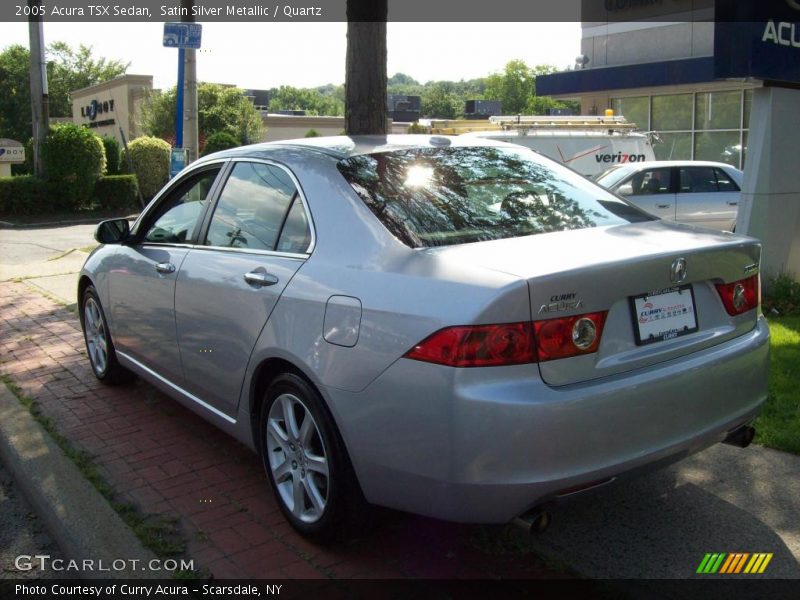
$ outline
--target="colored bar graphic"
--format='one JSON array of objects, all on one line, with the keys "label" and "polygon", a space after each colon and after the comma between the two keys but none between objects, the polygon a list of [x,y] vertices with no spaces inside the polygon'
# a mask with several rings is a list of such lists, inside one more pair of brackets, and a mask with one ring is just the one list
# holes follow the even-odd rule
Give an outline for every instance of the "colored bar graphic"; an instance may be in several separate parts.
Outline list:
[{"label": "colored bar graphic", "polygon": [[742,574],[761,574],[765,572],[767,566],[773,557],[773,553],[706,553],[703,559],[697,569],[697,574]]},{"label": "colored bar graphic", "polygon": [[727,559],[722,566],[720,572],[723,573],[728,573],[732,565],[736,562],[738,555],[734,554],[729,554]]},{"label": "colored bar graphic", "polygon": [[758,572],[760,574],[765,572],[767,566],[771,560],[773,556],[773,553],[769,553],[765,555],[765,558],[761,565],[761,566]]},{"label": "colored bar graphic", "polygon": [[750,555],[746,553],[735,553],[728,569],[722,570],[719,572],[727,574],[732,574],[740,571],[743,566],[745,561]]},{"label": "colored bar graphic", "polygon": [[740,573],[745,564],[745,563],[750,555],[749,553],[743,553],[740,559],[736,565],[734,570],[730,571],[733,573],[737,573],[736,574]]}]

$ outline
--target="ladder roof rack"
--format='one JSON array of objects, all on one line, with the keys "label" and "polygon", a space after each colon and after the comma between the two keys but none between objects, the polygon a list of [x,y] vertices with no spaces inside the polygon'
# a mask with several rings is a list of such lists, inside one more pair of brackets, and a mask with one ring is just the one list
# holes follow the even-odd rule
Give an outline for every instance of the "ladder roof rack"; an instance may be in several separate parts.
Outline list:
[{"label": "ladder roof rack", "polygon": [[453,135],[470,132],[485,131],[518,130],[527,132],[533,130],[607,130],[628,133],[637,128],[636,124],[628,122],[623,116],[531,116],[520,115],[516,116],[493,116],[486,120],[430,120],[431,133],[438,134],[449,134]]}]

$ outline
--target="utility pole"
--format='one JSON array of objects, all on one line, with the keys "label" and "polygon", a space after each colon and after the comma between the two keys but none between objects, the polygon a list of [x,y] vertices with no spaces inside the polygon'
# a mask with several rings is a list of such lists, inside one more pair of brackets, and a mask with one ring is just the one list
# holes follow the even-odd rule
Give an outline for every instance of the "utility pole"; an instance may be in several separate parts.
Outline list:
[{"label": "utility pole", "polygon": [[[184,142],[183,147],[187,149],[187,164],[198,159],[199,151],[197,84],[196,59],[196,50],[186,47],[184,57],[184,111],[183,116]],[[185,9],[186,16],[181,17],[182,22],[194,22],[195,18],[191,12],[194,5],[194,0],[181,0],[181,7]]]},{"label": "utility pole", "polygon": [[33,157],[34,174],[39,177],[44,176],[44,166],[41,154],[44,143],[49,130],[49,107],[46,65],[44,54],[42,17],[33,15],[42,11],[40,0],[28,0],[28,5],[31,9],[29,20],[31,104],[32,113]]}]

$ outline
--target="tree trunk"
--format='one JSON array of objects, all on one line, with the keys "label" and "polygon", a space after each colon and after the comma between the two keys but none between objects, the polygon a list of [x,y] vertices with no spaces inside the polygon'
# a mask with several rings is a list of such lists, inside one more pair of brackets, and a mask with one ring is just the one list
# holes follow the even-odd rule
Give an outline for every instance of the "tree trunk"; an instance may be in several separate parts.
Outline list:
[{"label": "tree trunk", "polygon": [[345,130],[347,135],[372,134],[387,134],[386,104],[387,74],[386,24],[387,10],[387,0],[348,0],[347,5],[348,28],[347,43],[345,93]]}]

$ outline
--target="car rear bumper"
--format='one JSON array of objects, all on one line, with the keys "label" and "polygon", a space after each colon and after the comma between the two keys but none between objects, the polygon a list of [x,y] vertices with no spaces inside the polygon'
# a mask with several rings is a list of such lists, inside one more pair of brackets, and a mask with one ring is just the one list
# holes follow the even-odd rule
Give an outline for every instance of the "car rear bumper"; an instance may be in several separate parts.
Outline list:
[{"label": "car rear bumper", "polygon": [[769,334],[765,319],[759,318],[756,327],[745,335],[690,355],[626,373],[554,389],[541,381],[536,365],[475,369],[454,369],[405,359],[398,361],[362,392],[357,394],[325,389],[347,445],[365,496],[373,503],[454,521],[494,523],[506,522],[538,504],[559,497],[569,491],[636,470],[657,467],[708,447],[757,415],[766,399],[769,349]]}]

